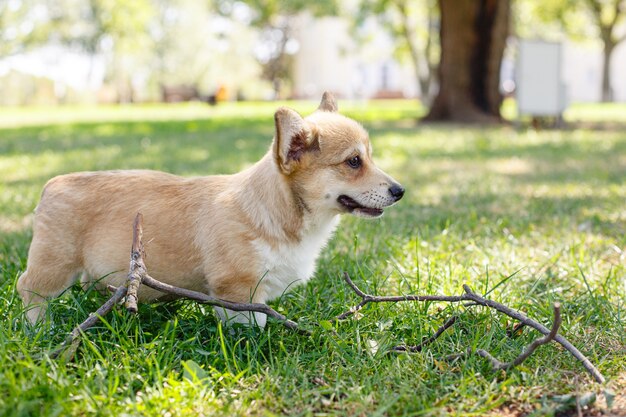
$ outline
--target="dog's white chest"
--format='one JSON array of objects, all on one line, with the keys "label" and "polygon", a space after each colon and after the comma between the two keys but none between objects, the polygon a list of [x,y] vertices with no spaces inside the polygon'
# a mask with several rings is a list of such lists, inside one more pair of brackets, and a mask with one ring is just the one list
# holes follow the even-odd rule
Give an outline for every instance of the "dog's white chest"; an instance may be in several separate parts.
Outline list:
[{"label": "dog's white chest", "polygon": [[306,283],[315,272],[316,262],[320,252],[332,234],[338,223],[340,216],[335,216],[330,221],[303,237],[300,243],[295,245],[287,244],[280,244],[274,247],[263,241],[257,239],[254,243],[262,260],[263,269],[260,273],[262,278],[259,287],[264,289],[268,300],[274,299],[281,296],[285,291],[294,286]]}]

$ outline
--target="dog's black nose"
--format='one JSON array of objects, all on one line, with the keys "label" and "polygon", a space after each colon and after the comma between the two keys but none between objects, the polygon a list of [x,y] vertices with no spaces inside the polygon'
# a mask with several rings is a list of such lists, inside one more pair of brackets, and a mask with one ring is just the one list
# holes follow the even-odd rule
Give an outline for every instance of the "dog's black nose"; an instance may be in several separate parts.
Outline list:
[{"label": "dog's black nose", "polygon": [[405,192],[404,188],[398,184],[393,184],[389,189],[389,191],[391,195],[396,201],[400,200],[403,196]]}]

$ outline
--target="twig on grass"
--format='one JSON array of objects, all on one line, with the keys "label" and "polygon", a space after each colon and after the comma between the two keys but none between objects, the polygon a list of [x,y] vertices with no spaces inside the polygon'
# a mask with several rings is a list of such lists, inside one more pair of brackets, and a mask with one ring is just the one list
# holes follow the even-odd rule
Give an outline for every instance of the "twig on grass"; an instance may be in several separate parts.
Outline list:
[{"label": "twig on grass", "polygon": [[128,282],[128,290],[126,295],[125,306],[128,311],[136,314],[138,307],[137,308],[138,297],[137,293],[142,283],[142,279],[147,273],[144,261],[143,260],[145,253],[142,241],[143,233],[142,222],[143,224],[143,217],[141,213],[137,213],[133,225],[133,241],[131,249],[131,253],[130,264],[127,282]]},{"label": "twig on grass", "polygon": [[337,320],[343,320],[358,312],[363,307],[369,303],[393,302],[416,301],[430,301],[453,302],[459,302],[469,299],[462,296],[423,295],[388,296],[374,296],[365,293],[356,286],[349,276],[347,272],[343,272],[344,279],[354,292],[362,298],[362,302],[336,317]]},{"label": "twig on grass", "polygon": [[[527,326],[532,327],[544,335],[549,335],[552,331],[539,323],[529,318],[522,313],[492,300],[486,299],[476,294],[466,285],[463,285],[466,293],[470,299],[484,306],[492,308],[504,314],[521,322]],[[567,350],[577,359],[581,361],[586,370],[591,374],[598,383],[604,383],[605,379],[601,373],[595,367],[585,356],[562,335],[558,334],[553,338]]]},{"label": "twig on grass", "polygon": [[72,357],[82,334],[88,329],[94,326],[99,320],[110,312],[116,304],[123,299],[127,292],[127,288],[124,286],[120,286],[106,302],[95,312],[90,314],[87,319],[73,329],[61,345],[51,352],[49,354],[50,357],[54,359],[64,355],[69,359]]},{"label": "twig on grass", "polygon": [[[148,275],[143,259],[145,255],[142,239],[143,231],[143,216],[138,212],[133,225],[133,240],[127,286],[113,287],[108,285],[108,289],[114,293],[100,308],[72,331],[60,347],[50,353],[50,357],[56,358],[62,354],[71,357],[79,342],[82,334],[88,329],[92,327],[118,303],[126,296],[126,310],[133,313],[137,312],[138,292],[139,288],[144,285],[164,293],[193,300],[197,302],[240,312],[259,312],[279,321],[288,329],[309,335],[310,332],[300,327],[294,322],[265,304],[255,303],[239,303],[218,299],[203,293],[173,286],[155,279]],[[344,278],[349,287],[361,298],[361,302],[335,318],[339,320],[344,320],[353,315],[369,303],[418,301],[449,302],[453,303],[467,301],[464,307],[483,306],[491,308],[537,330],[546,336],[535,340],[513,361],[505,363],[501,362],[484,350],[477,350],[476,354],[488,359],[494,369],[510,369],[520,364],[532,354],[536,348],[553,340],[561,344],[575,357],[582,362],[587,371],[601,384],[605,379],[587,358],[558,332],[561,323],[560,304],[554,303],[554,320],[551,330],[519,312],[492,300],[487,299],[473,292],[469,286],[464,285],[464,294],[455,296],[435,295],[375,296],[363,292],[344,271]],[[413,346],[400,345],[391,349],[395,352],[419,352],[427,345],[433,342],[457,321],[458,317],[454,316],[449,319],[431,336],[423,340],[419,345]],[[473,352],[469,348],[466,353],[451,355],[457,358]]]},{"label": "twig on grass", "polygon": [[540,346],[548,343],[555,339],[561,324],[560,303],[556,302],[553,307],[554,309],[554,319],[552,328],[549,334],[543,337],[535,339],[532,343],[525,348],[523,352],[512,361],[508,362],[502,362],[495,358],[488,352],[482,349],[479,349],[475,352],[480,356],[485,358],[490,361],[494,370],[507,370],[519,365],[524,361]]},{"label": "twig on grass", "polygon": [[[485,298],[473,292],[468,285],[463,285],[465,293],[458,296],[407,295],[403,296],[376,296],[365,293],[352,281],[348,274],[344,272],[344,279],[354,292],[362,298],[361,302],[338,316],[337,320],[342,320],[352,315],[369,303],[419,301],[434,301],[455,302],[472,301],[471,307],[477,305],[491,308],[499,312],[517,320],[525,325],[533,328],[546,336],[545,341],[534,346],[528,354],[524,353],[513,362],[520,361],[506,368],[509,369],[520,364],[539,346],[553,340],[560,344],[582,363],[585,368],[594,378],[598,383],[604,383],[605,379],[593,364],[574,346],[558,332],[560,325],[560,305],[555,306],[555,325],[549,329],[520,312],[495,301]],[[440,328],[429,340],[429,344],[442,334],[446,330]],[[410,347],[405,347],[405,351],[412,351]],[[486,355],[476,352],[480,355],[489,359]],[[413,348],[419,349],[419,345]],[[446,327],[450,327],[453,323]]]},{"label": "twig on grass", "polygon": [[170,285],[157,280],[146,274],[143,277],[142,283],[147,286],[165,293],[175,295],[184,298],[190,299],[200,303],[225,308],[233,311],[244,312],[257,312],[262,313],[281,322],[287,328],[301,333],[310,334],[310,332],[299,327],[297,323],[289,319],[276,311],[268,305],[259,303],[237,303],[215,298],[203,293],[191,290],[181,288]]}]

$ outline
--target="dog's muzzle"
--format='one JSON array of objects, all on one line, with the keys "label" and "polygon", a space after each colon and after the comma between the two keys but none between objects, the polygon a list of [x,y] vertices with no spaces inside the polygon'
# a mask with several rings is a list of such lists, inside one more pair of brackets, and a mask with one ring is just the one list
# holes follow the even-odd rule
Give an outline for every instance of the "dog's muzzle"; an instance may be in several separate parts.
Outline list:
[{"label": "dog's muzzle", "polygon": [[405,190],[401,185],[394,183],[388,189],[388,195],[386,196],[378,194],[363,193],[360,197],[361,203],[353,198],[343,194],[338,197],[337,201],[346,212],[359,215],[366,217],[380,217],[383,213],[384,208],[393,205],[403,197]]}]

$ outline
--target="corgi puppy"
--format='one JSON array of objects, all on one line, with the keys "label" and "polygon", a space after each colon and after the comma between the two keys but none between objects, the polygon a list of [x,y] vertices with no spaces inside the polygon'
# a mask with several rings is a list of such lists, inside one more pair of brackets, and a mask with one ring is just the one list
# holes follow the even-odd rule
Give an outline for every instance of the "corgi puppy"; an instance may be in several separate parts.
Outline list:
[{"label": "corgi puppy", "polygon": [[[290,108],[279,108],[275,114],[275,134],[271,147],[264,157],[253,166],[237,174],[185,178],[161,172],[143,170],[84,172],[58,176],[47,182],[35,212],[33,238],[29,251],[26,271],[19,278],[17,286],[31,322],[37,322],[45,313],[47,299],[58,296],[82,275],[84,283],[98,282],[99,288],[124,285],[127,278],[133,219],[139,211],[144,215],[143,237],[147,253],[145,264],[150,275],[172,285],[203,292],[228,301],[264,303],[279,296],[291,285],[305,283],[314,274],[316,259],[337,226],[341,214],[348,213],[365,218],[381,217],[384,209],[402,198],[405,189],[396,181],[374,165],[368,134],[360,124],[339,114],[335,98],[326,92],[317,110],[305,118]],[[265,326],[265,314],[236,313],[221,308],[215,308],[222,319]],[[172,298],[143,285],[138,292],[140,301],[154,301]]]}]

